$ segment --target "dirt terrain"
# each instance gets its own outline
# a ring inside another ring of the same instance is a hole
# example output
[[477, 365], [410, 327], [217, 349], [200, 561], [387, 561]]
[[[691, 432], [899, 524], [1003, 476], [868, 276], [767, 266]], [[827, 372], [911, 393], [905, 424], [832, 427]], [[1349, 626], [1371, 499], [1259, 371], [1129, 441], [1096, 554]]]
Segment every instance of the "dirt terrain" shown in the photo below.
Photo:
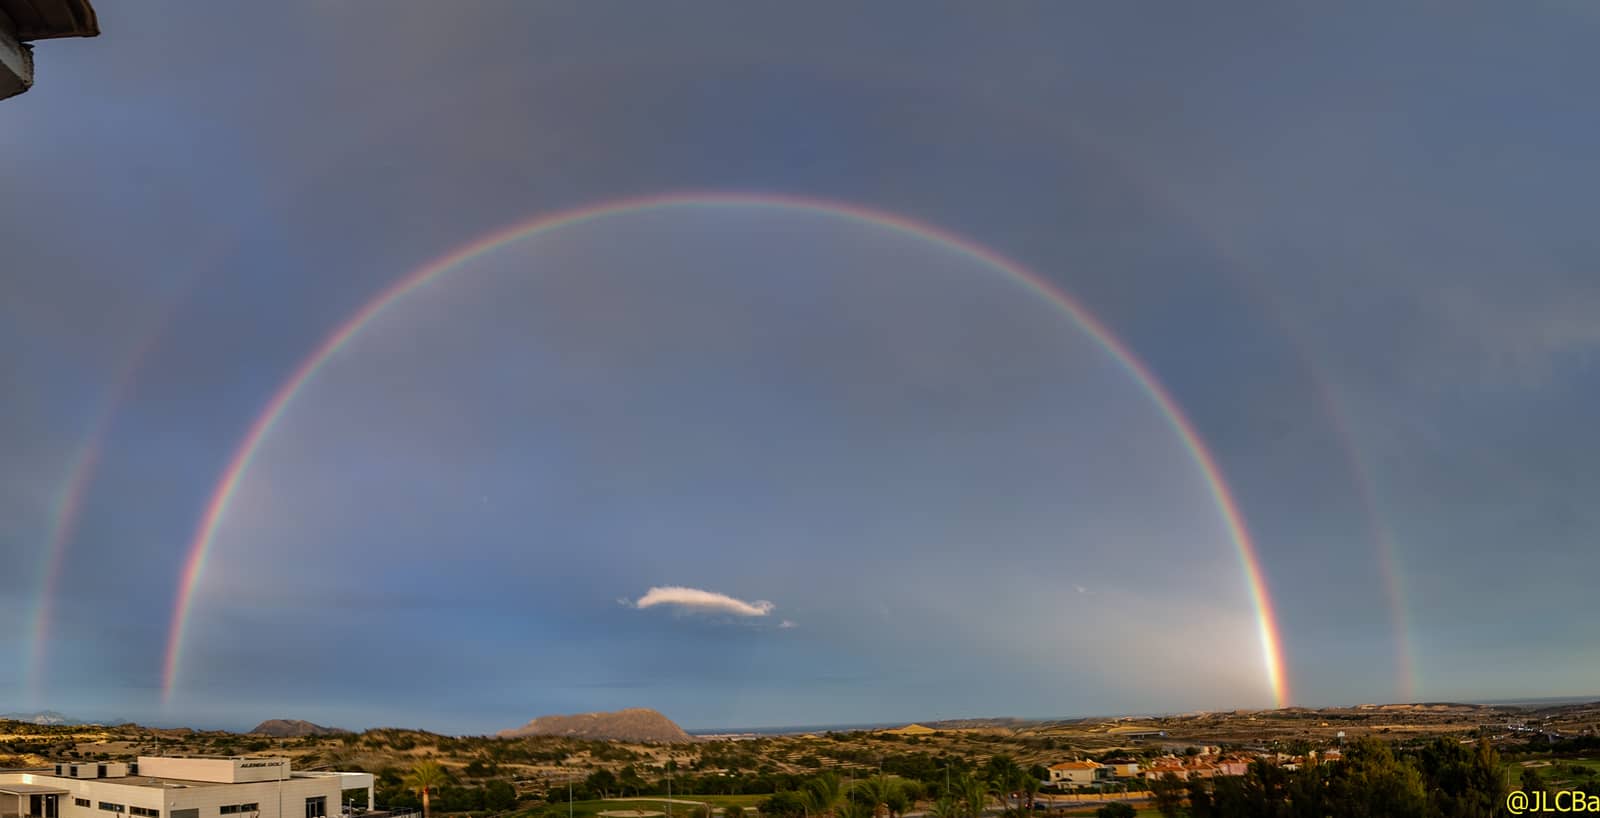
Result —
[[1324, 746], [1370, 734], [1402, 742], [1442, 735], [1486, 736], [1507, 746], [1537, 740], [1600, 735], [1600, 702], [1535, 708], [1449, 704], [1367, 705], [1343, 708], [1273, 710], [1027, 722], [1009, 719], [925, 723], [929, 729], [862, 731], [843, 733], [723, 737], [684, 743], [593, 740], [568, 736], [454, 737], [401, 729], [379, 729], [358, 733], [280, 737], [122, 725], [114, 727], [0, 722], [0, 767], [31, 767], [66, 759], [116, 759], [156, 753], [277, 753], [289, 756], [300, 769], [402, 770], [422, 759], [437, 760], [462, 782], [510, 779], [520, 791], [539, 790], [583, 778], [596, 770], [661, 770], [670, 759], [686, 774], [809, 775], [828, 769], [850, 774], [871, 772], [888, 760], [959, 758], [976, 765], [1003, 753], [1025, 766], [1122, 751], [1144, 755], [1205, 745], [1280, 750]]

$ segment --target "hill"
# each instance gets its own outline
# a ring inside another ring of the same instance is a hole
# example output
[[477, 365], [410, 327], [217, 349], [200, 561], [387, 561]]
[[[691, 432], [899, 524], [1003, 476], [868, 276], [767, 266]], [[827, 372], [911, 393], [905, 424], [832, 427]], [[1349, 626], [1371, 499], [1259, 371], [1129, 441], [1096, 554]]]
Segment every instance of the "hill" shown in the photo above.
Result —
[[338, 735], [348, 733], [346, 730], [318, 725], [304, 720], [271, 719], [264, 721], [251, 730], [251, 734], [264, 735], [279, 738], [296, 738], [308, 736]]
[[500, 738], [519, 738], [531, 736], [557, 736], [596, 740], [611, 740], [648, 743], [687, 743], [695, 740], [676, 724], [659, 712], [648, 708], [631, 708], [613, 712], [607, 712], [546, 716], [533, 719], [523, 727], [501, 731], [496, 736]]
[[0, 714], [0, 719], [44, 726], [63, 725], [79, 725], [83, 723], [53, 711], [40, 711], [32, 713], [10, 713]]

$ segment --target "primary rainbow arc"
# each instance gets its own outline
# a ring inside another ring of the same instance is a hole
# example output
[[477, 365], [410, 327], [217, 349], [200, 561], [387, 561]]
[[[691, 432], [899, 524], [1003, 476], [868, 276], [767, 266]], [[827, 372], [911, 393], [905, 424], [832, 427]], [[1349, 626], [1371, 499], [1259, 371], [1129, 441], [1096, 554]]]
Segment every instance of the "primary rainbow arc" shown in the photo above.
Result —
[[299, 391], [331, 356], [392, 303], [465, 263], [509, 243], [543, 232], [606, 216], [671, 206], [736, 206], [777, 208], [821, 213], [876, 226], [947, 247], [1003, 273], [1054, 304], [1107, 352], [1154, 402], [1199, 469], [1237, 551], [1255, 611], [1266, 681], [1277, 706], [1282, 707], [1289, 700], [1274, 609], [1262, 573], [1257, 551], [1235, 499], [1208, 447], [1164, 386], [1134, 353], [1081, 305], [1046, 280], [989, 249], [950, 232], [897, 215], [850, 204], [785, 195], [740, 193], [679, 193], [617, 200], [547, 215], [494, 232], [461, 247], [405, 275], [362, 306], [323, 340], [283, 382], [244, 434], [213, 489], [191, 539], [179, 581], [165, 653], [162, 686], [162, 705], [169, 704], [176, 686], [194, 597], [219, 525], [242, 478], [260, 446]]

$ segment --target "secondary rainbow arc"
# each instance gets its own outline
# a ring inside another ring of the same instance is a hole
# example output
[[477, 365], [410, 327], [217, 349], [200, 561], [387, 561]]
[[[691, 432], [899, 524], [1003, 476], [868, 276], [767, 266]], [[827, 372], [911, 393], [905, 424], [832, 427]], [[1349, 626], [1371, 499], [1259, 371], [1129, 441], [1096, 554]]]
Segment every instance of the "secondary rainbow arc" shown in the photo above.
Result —
[[42, 706], [49, 648], [67, 552], [75, 540], [91, 487], [95, 480], [107, 440], [121, 406], [136, 383], [136, 377], [159, 340], [159, 332], [149, 332], [123, 363], [113, 385], [104, 398], [94, 420], [72, 459], [67, 479], [53, 507], [52, 526], [39, 581], [39, 593], [33, 609], [26, 671], [27, 699], [33, 706]]
[[1057, 306], [1117, 362], [1156, 405], [1200, 471], [1239, 556], [1256, 617], [1264, 674], [1275, 703], [1280, 708], [1290, 699], [1274, 610], [1255, 546], [1236, 501], [1216, 461], [1195, 427], [1151, 370], [1097, 318], [1055, 285], [1005, 257], [962, 236], [898, 215], [840, 202], [778, 194], [689, 192], [615, 200], [541, 216], [483, 236], [403, 276], [363, 305], [326, 337], [282, 383], [246, 431], [215, 484], [191, 538], [180, 576], [164, 657], [162, 688], [163, 705], [170, 704], [178, 679], [194, 597], [221, 520], [261, 444], [297, 394], [329, 358], [391, 304], [463, 264], [511, 242], [543, 232], [606, 216], [670, 206], [743, 206], [798, 210], [826, 214], [876, 226], [943, 245], [1005, 274]]

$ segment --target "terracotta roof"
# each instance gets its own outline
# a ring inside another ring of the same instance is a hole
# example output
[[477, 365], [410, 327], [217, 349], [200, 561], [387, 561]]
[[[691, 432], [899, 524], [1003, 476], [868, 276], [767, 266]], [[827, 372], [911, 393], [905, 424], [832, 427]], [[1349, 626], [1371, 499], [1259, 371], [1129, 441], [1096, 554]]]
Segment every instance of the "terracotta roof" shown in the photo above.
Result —
[[1078, 761], [1069, 761], [1052, 765], [1048, 768], [1054, 770], [1092, 770], [1099, 769], [1100, 765], [1094, 762]]

